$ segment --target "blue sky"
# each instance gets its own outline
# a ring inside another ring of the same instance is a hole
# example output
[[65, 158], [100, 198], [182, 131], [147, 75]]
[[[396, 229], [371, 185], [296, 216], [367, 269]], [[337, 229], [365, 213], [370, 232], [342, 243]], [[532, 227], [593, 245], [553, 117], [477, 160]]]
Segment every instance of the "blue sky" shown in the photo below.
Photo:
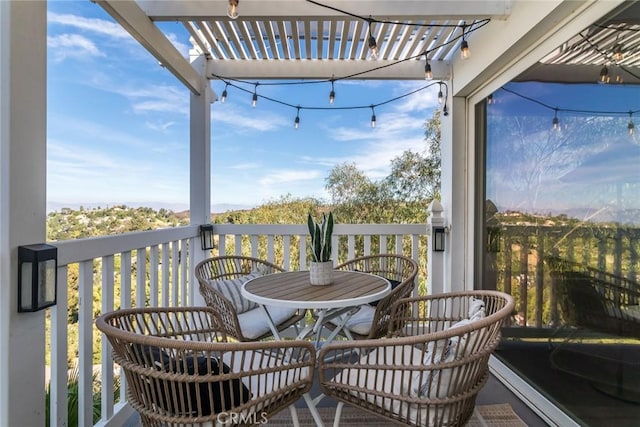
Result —
[[[125, 204], [161, 207], [177, 210], [188, 208], [189, 92], [98, 6], [90, 1], [50, 1], [48, 16], [48, 208]], [[216, 211], [229, 206], [254, 206], [287, 194], [297, 197], [327, 198], [324, 188], [325, 180], [333, 166], [352, 161], [372, 179], [380, 179], [389, 173], [390, 160], [407, 150], [422, 151], [424, 147], [424, 124], [437, 106], [436, 86], [375, 109], [378, 126], [370, 128], [371, 109], [319, 111], [301, 110], [299, 130], [292, 128], [297, 110], [261, 98], [255, 108], [251, 108], [251, 95], [229, 86], [227, 102], [214, 102], [212, 114], [212, 202]], [[338, 81], [335, 85], [336, 96], [335, 107], [374, 105], [425, 86], [426, 81]], [[326, 107], [328, 103], [329, 83], [311, 85], [259, 86], [258, 93], [294, 105]], [[178, 23], [164, 23], [160, 26], [186, 57], [190, 46], [187, 32]], [[214, 80], [211, 86], [219, 96], [226, 85]]]

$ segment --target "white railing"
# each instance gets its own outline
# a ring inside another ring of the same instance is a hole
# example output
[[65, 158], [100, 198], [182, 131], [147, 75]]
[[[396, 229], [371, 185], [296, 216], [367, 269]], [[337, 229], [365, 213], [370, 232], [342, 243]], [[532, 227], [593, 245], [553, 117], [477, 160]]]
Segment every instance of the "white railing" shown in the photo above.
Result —
[[[126, 383], [122, 377], [119, 397], [114, 397], [114, 364], [105, 339], [95, 352], [100, 352], [100, 366], [94, 368], [94, 319], [97, 314], [120, 308], [139, 306], [171, 306], [194, 305], [193, 266], [203, 255], [200, 246], [197, 225], [152, 231], [54, 243], [58, 248], [58, 303], [51, 312], [50, 350], [51, 372], [51, 426], [65, 425], [67, 417], [67, 380], [69, 350], [75, 352], [68, 316], [77, 316], [77, 360], [79, 372], [79, 425], [93, 425], [93, 373], [99, 375], [101, 394], [101, 418], [96, 425], [122, 425], [133, 413], [129, 405], [125, 404]], [[266, 259], [287, 269], [307, 269], [308, 245], [306, 225], [251, 225], [215, 224], [216, 248], [210, 254], [242, 254]], [[419, 255], [426, 253], [426, 226], [421, 224], [385, 225], [339, 225], [335, 227], [333, 242], [335, 264], [354, 257], [379, 253], [401, 253], [414, 259], [421, 265], [419, 282], [426, 281], [426, 260]], [[69, 283], [77, 283], [77, 294], [75, 288], [68, 295]], [[77, 297], [77, 312], [70, 312], [69, 307], [76, 304]], [[98, 290], [99, 300], [94, 302], [94, 290]]]

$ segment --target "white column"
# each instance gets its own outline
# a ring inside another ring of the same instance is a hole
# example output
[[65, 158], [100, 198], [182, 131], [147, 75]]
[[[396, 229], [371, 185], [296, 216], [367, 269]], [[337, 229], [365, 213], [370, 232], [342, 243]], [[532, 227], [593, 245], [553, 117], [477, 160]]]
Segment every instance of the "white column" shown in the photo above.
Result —
[[[444, 209], [441, 203], [437, 200], [433, 200], [428, 207], [429, 216], [427, 222], [428, 247], [427, 264], [427, 295], [435, 295], [443, 293], [448, 286], [445, 284], [444, 257], [445, 252], [440, 252], [434, 251], [433, 229], [437, 227], [442, 228], [446, 227], [445, 219], [442, 214]], [[445, 242], [445, 251], [449, 243]]]
[[33, 313], [17, 313], [17, 246], [44, 242], [46, 237], [46, 14], [46, 1], [0, 1], [0, 426], [44, 426], [45, 420], [45, 311]]
[[[204, 82], [203, 86], [205, 89], [201, 95], [191, 93], [190, 98], [190, 220], [192, 225], [210, 224], [211, 211], [211, 104], [216, 98], [207, 79], [202, 77]], [[202, 251], [199, 240], [191, 249], [191, 257], [190, 280], [192, 287], [190, 294], [193, 298], [192, 304], [199, 306], [206, 305], [199, 292], [197, 281], [192, 273], [196, 264], [208, 255], [208, 251]], [[203, 54], [192, 59], [191, 64], [203, 77], [206, 67], [206, 60]]]
[[469, 226], [473, 224], [473, 217], [465, 217], [468, 212], [466, 205], [467, 195], [474, 189], [467, 186], [467, 160], [468, 156], [467, 135], [468, 120], [466, 114], [466, 97], [450, 97], [447, 101], [449, 115], [441, 119], [441, 156], [442, 160], [441, 191], [441, 200], [445, 209], [443, 214], [447, 219], [449, 228], [446, 251], [444, 255], [444, 262], [445, 292], [472, 289], [472, 285], [468, 283], [468, 277], [473, 277], [472, 265], [473, 255], [473, 244], [468, 234]]

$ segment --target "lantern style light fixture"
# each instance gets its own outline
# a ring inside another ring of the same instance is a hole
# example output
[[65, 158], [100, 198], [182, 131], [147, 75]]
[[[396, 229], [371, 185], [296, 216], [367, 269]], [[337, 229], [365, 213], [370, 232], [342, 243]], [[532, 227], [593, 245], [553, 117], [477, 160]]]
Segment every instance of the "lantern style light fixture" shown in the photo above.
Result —
[[57, 247], [43, 243], [41, 244], [27, 245], [18, 247], [18, 312], [33, 312], [41, 310], [56, 304], [57, 292]]
[[199, 232], [201, 240], [201, 250], [210, 250], [214, 248], [214, 241], [213, 224], [204, 224], [199, 226]]
[[432, 231], [433, 243], [433, 252], [445, 252], [445, 241], [446, 227], [433, 227]]

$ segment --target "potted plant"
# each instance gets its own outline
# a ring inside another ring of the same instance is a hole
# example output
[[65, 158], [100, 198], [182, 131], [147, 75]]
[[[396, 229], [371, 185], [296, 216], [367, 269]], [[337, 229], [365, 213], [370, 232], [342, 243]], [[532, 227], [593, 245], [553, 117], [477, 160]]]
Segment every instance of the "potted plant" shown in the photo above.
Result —
[[312, 285], [327, 285], [333, 283], [333, 263], [331, 259], [332, 245], [332, 238], [334, 221], [332, 211], [327, 215], [323, 213], [321, 222], [317, 223], [313, 218], [309, 212], [308, 217], [308, 227], [311, 238], [311, 244], [312, 260], [310, 264], [310, 281]]

